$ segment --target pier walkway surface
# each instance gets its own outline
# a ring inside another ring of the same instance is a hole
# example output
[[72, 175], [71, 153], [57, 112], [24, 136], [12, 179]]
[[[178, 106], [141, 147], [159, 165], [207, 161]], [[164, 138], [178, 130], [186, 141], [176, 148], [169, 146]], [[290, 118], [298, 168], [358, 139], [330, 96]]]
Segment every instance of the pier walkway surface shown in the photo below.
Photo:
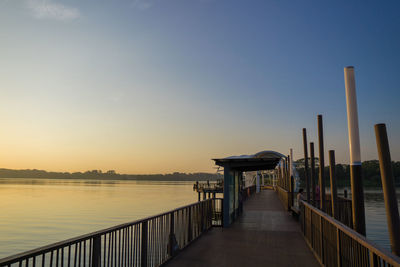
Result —
[[309, 267], [320, 266], [311, 251], [306, 244], [301, 232], [299, 223], [294, 220], [289, 213], [285, 211], [275, 191], [270, 190], [264, 190], [244, 202], [244, 212], [230, 228], [213, 228], [203, 235], [196, 241], [190, 245], [169, 262], [165, 266], [172, 267], [181, 267], [214, 266], [223, 267], [246, 266], [305, 266]]

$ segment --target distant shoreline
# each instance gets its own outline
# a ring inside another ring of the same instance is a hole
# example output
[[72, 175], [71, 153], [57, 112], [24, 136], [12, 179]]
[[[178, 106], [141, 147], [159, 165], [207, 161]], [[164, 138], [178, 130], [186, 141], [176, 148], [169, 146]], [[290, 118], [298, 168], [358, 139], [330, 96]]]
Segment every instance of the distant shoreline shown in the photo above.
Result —
[[213, 181], [224, 178], [220, 173], [182, 173], [176, 172], [168, 174], [119, 174], [112, 170], [103, 173], [101, 170], [95, 170], [83, 172], [75, 172], [71, 173], [67, 172], [49, 172], [42, 170], [31, 169], [21, 170], [6, 169], [2, 168], [0, 170], [0, 178], [19, 179], [64, 179], [77, 180], [81, 179], [90, 180], [115, 180], [158, 181], [203, 181], [208, 180]]

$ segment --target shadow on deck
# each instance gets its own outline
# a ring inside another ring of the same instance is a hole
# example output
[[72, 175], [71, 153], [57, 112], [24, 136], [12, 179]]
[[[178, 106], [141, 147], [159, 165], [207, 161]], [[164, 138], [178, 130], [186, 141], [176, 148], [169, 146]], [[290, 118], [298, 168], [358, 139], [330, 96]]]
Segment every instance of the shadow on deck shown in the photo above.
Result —
[[314, 266], [320, 266], [305, 241], [300, 230], [300, 226], [283, 208], [276, 193], [271, 190], [266, 190], [253, 196], [244, 203], [244, 214], [229, 228], [213, 228], [188, 247], [169, 262], [166, 266], [188, 266], [192, 267], [201, 266], [219, 266], [223, 267], [244, 266]]

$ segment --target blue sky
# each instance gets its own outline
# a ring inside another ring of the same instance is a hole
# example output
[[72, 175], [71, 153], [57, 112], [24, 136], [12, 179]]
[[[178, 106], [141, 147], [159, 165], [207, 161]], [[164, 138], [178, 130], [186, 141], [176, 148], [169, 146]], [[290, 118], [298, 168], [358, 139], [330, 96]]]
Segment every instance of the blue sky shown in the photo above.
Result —
[[0, 132], [0, 163], [5, 168], [37, 168], [55, 170], [115, 169], [120, 172], [139, 173], [181, 171], [213, 171], [210, 158], [253, 153], [267, 148], [286, 154], [293, 147], [296, 159], [302, 156], [302, 128], [307, 127], [310, 141], [316, 141], [316, 114], [324, 114], [326, 150], [335, 148], [338, 162], [349, 163], [343, 67], [355, 65], [359, 112], [362, 160], [377, 159], [373, 125], [382, 122], [387, 124], [393, 160], [400, 160], [400, 125], [398, 100], [400, 95], [400, 28], [399, 3], [394, 1], [280, 1], [168, 0], [107, 1], [81, 0], [0, 0], [0, 80], [2, 96], [0, 102], [0, 120], [3, 126]]

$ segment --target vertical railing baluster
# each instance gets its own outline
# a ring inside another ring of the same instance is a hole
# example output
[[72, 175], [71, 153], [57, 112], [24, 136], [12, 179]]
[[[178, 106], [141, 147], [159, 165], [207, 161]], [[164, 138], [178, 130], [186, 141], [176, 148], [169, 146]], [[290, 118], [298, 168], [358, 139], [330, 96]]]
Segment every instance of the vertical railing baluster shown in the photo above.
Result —
[[81, 254], [82, 248], [82, 242], [77, 243], [79, 244], [79, 254], [78, 263], [78, 267], [81, 267], [81, 256], [82, 252]]
[[[68, 258], [67, 267], [70, 267], [71, 263], [71, 245], [69, 245], [68, 248]], [[42, 266], [44, 267], [44, 265]]]
[[119, 243], [122, 243], [121, 250], [121, 254], [120, 252], [121, 258], [121, 265], [119, 266], [124, 266], [125, 260], [125, 248], [124, 250], [125, 246], [125, 228], [124, 228], [120, 231], [122, 231], [122, 241]]
[[[110, 233], [108, 233], [108, 244], [107, 259], [107, 267], [110, 267], [111, 250], [111, 240], [112, 232]], [[105, 263], [104, 264], [105, 266]]]
[[53, 261], [53, 249], [50, 254], [50, 267], [52, 267]]
[[58, 267], [59, 261], [59, 249], [57, 249], [56, 252], [56, 267]]
[[141, 251], [141, 266], [143, 267], [147, 267], [147, 243], [148, 225], [148, 221], [144, 221], [143, 223], [142, 221], [142, 226]]
[[191, 207], [189, 207], [188, 210], [188, 242], [189, 244], [192, 240], [192, 224], [191, 213], [192, 215], [191, 211]]
[[93, 242], [92, 259], [92, 267], [100, 267], [101, 265], [101, 237], [100, 235], [93, 237]]
[[84, 248], [83, 249], [83, 266], [86, 267], [86, 240], [84, 240], [83, 243]]
[[[101, 265], [101, 266], [105, 267], [106, 263], [106, 234], [107, 236], [106, 232], [103, 236], [103, 261]], [[91, 238], [90, 242], [91, 250], [93, 245], [92, 244], [93, 240]], [[90, 254], [90, 264], [92, 264], [92, 257]]]
[[128, 266], [130, 267], [132, 262], [132, 234], [133, 236], [132, 231], [132, 227], [131, 225], [128, 229]]
[[117, 252], [118, 260], [118, 266], [120, 267], [121, 265], [121, 230], [118, 230], [118, 254]]
[[111, 245], [110, 260], [110, 264], [111, 266], [115, 266], [116, 265], [115, 262], [115, 238], [116, 232], [114, 231], [112, 232], [111, 233]]
[[113, 266], [117, 266], [117, 232], [119, 231], [114, 231], [113, 234], [114, 232], [113, 239], [113, 260], [114, 258]]
[[64, 251], [65, 247], [61, 248], [61, 267], [64, 267]]

